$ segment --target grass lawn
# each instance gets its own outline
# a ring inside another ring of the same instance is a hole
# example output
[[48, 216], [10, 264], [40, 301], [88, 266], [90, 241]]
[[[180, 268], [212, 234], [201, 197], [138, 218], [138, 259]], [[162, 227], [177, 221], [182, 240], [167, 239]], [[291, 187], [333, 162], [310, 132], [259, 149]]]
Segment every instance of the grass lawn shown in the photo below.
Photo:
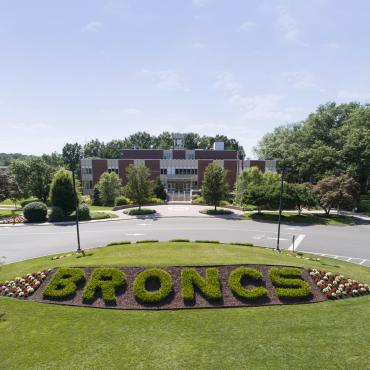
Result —
[[99, 206], [89, 205], [90, 211], [111, 211], [113, 207], [105, 206]]
[[[370, 296], [307, 305], [174, 311], [119, 311], [50, 305], [5, 298], [0, 298], [0, 310], [5, 312], [4, 320], [0, 322], [0, 345], [6, 354], [2, 358], [0, 368], [9, 369], [167, 369], [299, 369], [314, 368], [337, 369], [368, 369], [370, 361], [370, 332], [367, 324], [370, 313]], [[112, 246], [90, 250], [87, 257], [81, 258], [74, 256], [52, 261], [49, 256], [3, 266], [0, 272], [0, 279], [10, 278], [28, 272], [57, 266], [120, 265], [165, 265], [255, 263], [302, 265], [336, 271], [365, 282], [370, 282], [370, 268], [324, 258], [317, 262], [294, 258], [288, 251], [280, 254], [268, 249], [233, 245], [200, 243], [144, 243]]]
[[118, 218], [118, 215], [112, 213], [104, 212], [91, 212], [91, 218], [92, 220], [103, 219], [114, 218]]
[[[0, 210], [0, 218], [2, 218], [11, 217], [12, 215], [11, 210]], [[23, 214], [23, 213], [20, 209], [19, 211], [15, 211], [15, 214], [18, 215]]]
[[[299, 215], [296, 213], [284, 213], [283, 211], [281, 220], [285, 223], [296, 223], [313, 224], [332, 225], [353, 224], [353, 218], [349, 216], [339, 215], [334, 214], [329, 216], [322, 214], [303, 214]], [[278, 212], [272, 212], [270, 213], [244, 213], [241, 217], [257, 221], [266, 222], [278, 222]]]

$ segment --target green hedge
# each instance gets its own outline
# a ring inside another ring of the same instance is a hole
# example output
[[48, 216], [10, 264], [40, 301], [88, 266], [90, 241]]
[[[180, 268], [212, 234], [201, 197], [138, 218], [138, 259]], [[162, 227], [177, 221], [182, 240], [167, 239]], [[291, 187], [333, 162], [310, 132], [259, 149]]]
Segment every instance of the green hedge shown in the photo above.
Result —
[[220, 244], [220, 242], [216, 240], [195, 240], [195, 243], [209, 243]]
[[84, 203], [81, 203], [78, 208], [78, 212], [79, 220], [82, 221], [86, 221], [91, 220], [90, 209], [88, 205]]
[[130, 201], [127, 197], [123, 196], [119, 196], [115, 198], [114, 204], [116, 207], [119, 206], [126, 205], [130, 204]]
[[224, 209], [204, 209], [199, 211], [200, 213], [210, 215], [229, 215], [234, 213], [233, 211]]
[[83, 295], [83, 300], [86, 302], [90, 302], [94, 300], [99, 292], [101, 292], [104, 302], [108, 304], [116, 304], [116, 294], [119, 288], [121, 288], [125, 285], [126, 281], [126, 276], [123, 271], [113, 268], [96, 268], [93, 272], [89, 280], [88, 284], [84, 290]]
[[119, 241], [117, 242], [112, 242], [107, 244], [106, 246], [113, 246], [118, 245], [131, 244], [131, 242], [129, 241]]
[[47, 207], [44, 203], [40, 202], [31, 202], [24, 207], [23, 212], [25, 218], [30, 222], [45, 222], [47, 217], [47, 213], [48, 211]]
[[64, 215], [63, 211], [60, 207], [56, 206], [51, 206], [48, 215], [48, 221], [51, 222], [58, 222], [63, 221], [64, 217]]
[[258, 287], [251, 289], [247, 289], [242, 286], [241, 282], [245, 277], [254, 282], [262, 282], [262, 274], [258, 270], [251, 268], [241, 267], [232, 271], [229, 276], [228, 283], [231, 290], [233, 294], [237, 297], [249, 300], [256, 300], [267, 296], [267, 289], [264, 287]]
[[280, 298], [295, 299], [301, 299], [309, 297], [311, 293], [310, 285], [302, 279], [302, 270], [295, 268], [271, 268], [269, 271], [269, 276], [275, 288], [277, 296]]
[[188, 239], [171, 239], [173, 240], [169, 240], [169, 242], [190, 242], [190, 240]]
[[186, 301], [195, 301], [195, 286], [199, 289], [204, 296], [206, 298], [210, 300], [218, 300], [222, 298], [221, 286], [220, 283], [219, 272], [217, 268], [206, 268], [206, 277], [205, 279], [199, 274], [197, 270], [193, 269], [183, 269], [181, 272], [182, 288], [181, 292], [182, 298]]
[[43, 297], [47, 299], [66, 299], [72, 297], [75, 293], [78, 288], [77, 283], [84, 281], [85, 278], [83, 269], [77, 268], [60, 268], [55, 274], [51, 282], [47, 286], [43, 293]]
[[136, 209], [131, 209], [123, 212], [126, 214], [131, 215], [146, 215], [155, 214], [156, 212], [155, 210], [146, 208], [140, 208], [142, 209], [134, 208]]
[[160, 241], [158, 240], [140, 240], [136, 241], [136, 243], [157, 243]]
[[254, 244], [250, 243], [238, 242], [233, 242], [228, 244], [231, 244], [229, 245], [243, 246], [247, 246], [254, 247]]
[[[162, 269], [148, 269], [138, 274], [135, 279], [133, 285], [133, 290], [136, 297], [141, 301], [145, 303], [159, 303], [163, 301], [172, 291], [172, 278], [169, 273]], [[160, 289], [152, 291], [146, 289], [146, 283], [152, 279], [160, 281]]]

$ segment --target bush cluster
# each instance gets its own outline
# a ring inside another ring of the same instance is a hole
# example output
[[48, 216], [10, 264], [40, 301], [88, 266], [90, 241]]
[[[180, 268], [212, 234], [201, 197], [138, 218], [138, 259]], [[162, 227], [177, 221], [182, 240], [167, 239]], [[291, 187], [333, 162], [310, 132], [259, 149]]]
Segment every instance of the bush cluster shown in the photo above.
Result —
[[269, 276], [279, 298], [295, 299], [302, 298], [307, 298], [311, 293], [310, 287], [308, 283], [302, 280], [302, 270], [295, 268], [271, 268], [269, 271]]
[[135, 208], [136, 209], [131, 209], [127, 211], [123, 212], [129, 215], [144, 215], [155, 214], [156, 212], [156, 211], [152, 209], [142, 208], [141, 209]]
[[48, 216], [48, 221], [51, 222], [58, 222], [63, 221], [64, 217], [64, 213], [62, 209], [60, 207], [56, 206], [52, 206], [49, 211]]
[[206, 277], [205, 279], [194, 269], [183, 269], [181, 272], [182, 287], [181, 292], [182, 298], [186, 301], [195, 301], [195, 287], [199, 289], [204, 296], [206, 298], [210, 300], [218, 300], [222, 298], [222, 295], [220, 283], [219, 273], [218, 269], [214, 268], [207, 268], [205, 273]]
[[220, 242], [216, 240], [195, 240], [195, 243], [209, 243], [216, 244], [220, 244]]
[[256, 300], [267, 296], [267, 289], [264, 287], [258, 287], [251, 289], [247, 289], [242, 285], [242, 281], [246, 278], [254, 282], [262, 282], [262, 274], [258, 270], [251, 268], [241, 267], [232, 271], [229, 276], [228, 283], [231, 290], [233, 294], [237, 297], [249, 300]]
[[229, 215], [234, 213], [230, 210], [224, 209], [203, 209], [205, 210], [201, 210], [200, 213], [210, 215]]
[[78, 213], [79, 219], [80, 221], [84, 221], [91, 220], [90, 210], [88, 205], [84, 203], [83, 203], [79, 205], [78, 209]]
[[115, 198], [114, 204], [116, 207], [130, 204], [130, 200], [127, 197], [123, 196], [119, 196]]
[[66, 299], [74, 295], [78, 288], [76, 283], [82, 282], [85, 278], [83, 269], [78, 268], [60, 268], [55, 274], [52, 280], [45, 289], [43, 293], [43, 297], [47, 299]]
[[160, 241], [158, 240], [137, 240], [136, 243], [157, 243]]
[[83, 300], [86, 302], [92, 302], [96, 298], [98, 293], [100, 292], [105, 303], [110, 304], [116, 304], [116, 295], [117, 291], [125, 285], [126, 281], [126, 276], [123, 271], [118, 270], [113, 268], [96, 268], [93, 272], [88, 284], [84, 290], [83, 295]]
[[23, 212], [25, 218], [30, 222], [42, 222], [46, 221], [47, 215], [47, 207], [44, 203], [40, 202], [31, 202], [24, 207]]
[[118, 245], [131, 244], [131, 242], [129, 241], [119, 241], [117, 242], [112, 242], [107, 244], [106, 246], [113, 246]]
[[190, 240], [188, 239], [182, 239], [178, 238], [180, 239], [174, 239], [168, 241], [170, 242], [190, 242]]
[[30, 199], [26, 199], [21, 201], [20, 204], [23, 209], [26, 205], [28, 205], [29, 204], [37, 201], [37, 198], [34, 198]]
[[[141, 301], [145, 303], [158, 303], [163, 301], [172, 291], [172, 278], [169, 273], [162, 269], [150, 269], [142, 272], [137, 275], [134, 281], [133, 286], [133, 290], [136, 297]], [[146, 288], [148, 282], [152, 281], [150, 280], [155, 280], [159, 282], [160, 286], [158, 290], [151, 291]]]

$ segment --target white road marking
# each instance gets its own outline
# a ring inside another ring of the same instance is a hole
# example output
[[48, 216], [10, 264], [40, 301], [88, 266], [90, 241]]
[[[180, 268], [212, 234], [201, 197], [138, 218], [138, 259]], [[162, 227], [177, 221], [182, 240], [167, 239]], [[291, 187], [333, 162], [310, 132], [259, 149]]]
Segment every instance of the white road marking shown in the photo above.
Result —
[[145, 234], [137, 233], [129, 233], [125, 235], [130, 236], [141, 236]]
[[[304, 234], [300, 234], [295, 240], [294, 245], [294, 249], [297, 250], [300, 243], [302, 242], [306, 235]], [[289, 246], [288, 250], [293, 250], [293, 243]]]
[[361, 265], [365, 263], [366, 261], [366, 259], [363, 259], [359, 264]]
[[350, 257], [345, 260], [348, 262], [352, 260], [352, 257]]
[[152, 224], [146, 223], [141, 223], [136, 225], [140, 226], [152, 226]]
[[256, 235], [252, 237], [254, 238], [253, 239], [259, 240], [265, 237], [263, 236], [265, 235]]
[[[277, 237], [268, 237], [267, 239], [273, 240], [277, 240]], [[289, 240], [285, 238], [284, 238], [280, 238], [280, 240]]]
[[285, 230], [301, 230], [301, 228], [293, 227], [284, 227]]

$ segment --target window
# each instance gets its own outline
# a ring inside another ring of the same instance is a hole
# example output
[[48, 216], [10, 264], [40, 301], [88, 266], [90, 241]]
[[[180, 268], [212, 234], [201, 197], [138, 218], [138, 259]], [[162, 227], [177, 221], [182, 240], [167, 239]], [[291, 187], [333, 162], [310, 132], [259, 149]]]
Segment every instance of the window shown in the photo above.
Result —
[[82, 174], [92, 174], [92, 168], [90, 167], [82, 167]]
[[108, 171], [108, 173], [115, 172], [118, 176], [118, 168], [109, 168]]
[[160, 173], [163, 175], [167, 175], [167, 168], [161, 168]]

